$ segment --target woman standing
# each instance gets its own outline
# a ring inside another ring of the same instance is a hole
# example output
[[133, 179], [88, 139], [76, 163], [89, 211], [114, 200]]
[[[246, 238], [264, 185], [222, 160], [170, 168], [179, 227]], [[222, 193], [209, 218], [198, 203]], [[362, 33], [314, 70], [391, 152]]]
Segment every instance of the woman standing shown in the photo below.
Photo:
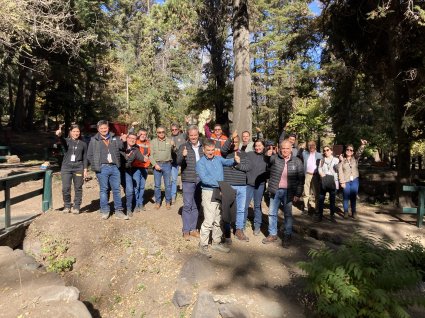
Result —
[[323, 148], [324, 154], [323, 152], [324, 158], [320, 162], [318, 170], [321, 179], [318, 210], [318, 214], [315, 221], [319, 222], [322, 221], [324, 205], [325, 197], [327, 192], [329, 192], [330, 208], [330, 218], [332, 222], [336, 222], [334, 214], [335, 214], [335, 199], [337, 187], [338, 179], [338, 166], [339, 162], [338, 158], [333, 157], [332, 149], [328, 145]]
[[258, 138], [254, 143], [254, 152], [247, 152], [247, 158], [248, 168], [244, 168], [247, 170], [247, 180], [246, 199], [245, 210], [244, 227], [248, 214], [248, 210], [251, 200], [254, 199], [254, 228], [253, 233], [255, 236], [259, 235], [262, 222], [262, 213], [261, 204], [265, 188], [265, 184], [267, 177], [267, 163], [264, 156], [265, 142]]
[[359, 178], [358, 163], [358, 159], [361, 155], [368, 141], [361, 139], [361, 145], [357, 151], [357, 152], [354, 156], [354, 148], [352, 144], [346, 145], [345, 156], [340, 156], [341, 161], [339, 165], [338, 171], [339, 179], [340, 184], [343, 190], [343, 199], [344, 217], [348, 217], [348, 204], [350, 200], [351, 205], [351, 209], [352, 217], [356, 219], [356, 200], [359, 187]]
[[68, 139], [63, 137], [61, 129], [56, 130], [56, 134], [60, 139], [65, 151], [61, 169], [62, 187], [64, 206], [64, 213], [71, 213], [71, 182], [73, 182], [75, 195], [74, 200], [74, 204], [72, 209], [72, 213], [79, 214], [82, 200], [82, 187], [84, 180], [87, 176], [87, 168], [88, 164], [87, 157], [87, 144], [83, 141], [81, 139], [80, 129], [78, 125], [71, 125]]

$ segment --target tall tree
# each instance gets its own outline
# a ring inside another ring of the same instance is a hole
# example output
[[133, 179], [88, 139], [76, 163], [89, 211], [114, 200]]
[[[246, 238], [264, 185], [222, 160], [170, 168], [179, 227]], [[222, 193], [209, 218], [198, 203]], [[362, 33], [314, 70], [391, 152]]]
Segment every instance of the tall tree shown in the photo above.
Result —
[[233, 128], [240, 132], [246, 130], [251, 133], [252, 127], [252, 100], [251, 93], [250, 48], [249, 42], [250, 40], [249, 23], [248, 0], [233, 0], [233, 25], [234, 69], [233, 105]]

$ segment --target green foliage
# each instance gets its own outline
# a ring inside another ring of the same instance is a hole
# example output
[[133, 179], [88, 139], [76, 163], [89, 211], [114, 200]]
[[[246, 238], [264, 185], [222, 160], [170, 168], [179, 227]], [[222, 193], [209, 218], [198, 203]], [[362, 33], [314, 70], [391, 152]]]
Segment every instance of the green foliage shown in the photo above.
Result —
[[369, 318], [374, 317], [378, 318], [391, 317], [410, 317], [406, 310], [409, 306], [416, 305], [425, 306], [425, 296], [418, 291], [418, 284], [422, 278], [425, 254], [424, 247], [417, 242], [413, 241], [392, 249], [389, 243], [382, 241], [377, 242], [372, 239], [355, 236], [349, 243], [335, 251], [328, 248], [309, 251], [311, 261], [298, 263], [300, 267], [307, 273], [308, 290], [317, 296], [316, 308], [321, 317], [338, 317], [342, 318], [361, 317]]
[[51, 236], [43, 238], [41, 252], [42, 257], [47, 263], [47, 271], [56, 272], [61, 272], [68, 271], [72, 270], [73, 265], [76, 261], [76, 258], [71, 256], [65, 256], [69, 248], [69, 240], [65, 238], [59, 238]]

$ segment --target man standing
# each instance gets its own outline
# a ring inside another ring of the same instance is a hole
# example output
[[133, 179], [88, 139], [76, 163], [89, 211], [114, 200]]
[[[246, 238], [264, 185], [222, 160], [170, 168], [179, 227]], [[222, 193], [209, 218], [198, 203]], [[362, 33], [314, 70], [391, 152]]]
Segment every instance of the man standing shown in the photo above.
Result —
[[223, 134], [222, 126], [219, 124], [215, 124], [214, 127], [214, 131], [212, 134], [211, 132], [208, 125], [211, 120], [212, 119], [208, 119], [204, 127], [205, 133], [206, 138], [214, 141], [215, 147], [214, 156], [221, 156], [221, 148], [224, 144], [228, 138], [228, 137]]
[[285, 226], [284, 239], [286, 245], [290, 239], [292, 234], [292, 202], [297, 202], [302, 194], [304, 179], [304, 171], [302, 161], [298, 158], [292, 155], [292, 145], [290, 141], [285, 140], [280, 143], [280, 148], [278, 153], [273, 156], [271, 148], [265, 155], [269, 158], [270, 170], [269, 190], [270, 194], [269, 223], [269, 235], [262, 240], [263, 244], [269, 244], [277, 241], [277, 229], [278, 211], [281, 203], [283, 204], [284, 212], [284, 228]]
[[239, 150], [243, 152], [250, 152], [254, 151], [253, 146], [254, 143], [249, 139], [251, 139], [251, 135], [249, 131], [246, 131], [242, 132], [242, 143], [239, 144]]
[[318, 172], [318, 165], [320, 161], [323, 157], [322, 154], [316, 151], [316, 143], [313, 141], [308, 141], [308, 151], [303, 151], [302, 155], [303, 159], [304, 167], [305, 178], [304, 189], [304, 195], [303, 199], [304, 203], [302, 212], [304, 214], [308, 212], [311, 206], [311, 201], [315, 202], [314, 206], [317, 211], [318, 205], [318, 200], [320, 184], [320, 180]]
[[151, 163], [154, 168], [154, 179], [155, 187], [154, 191], [155, 199], [155, 208], [159, 209], [161, 205], [161, 179], [163, 178], [164, 181], [165, 191], [166, 208], [171, 209], [171, 168], [173, 143], [171, 139], [166, 138], [165, 131], [165, 127], [160, 126], [156, 128], [157, 138], [153, 139], [151, 143]]
[[[177, 154], [174, 150], [172, 153], [172, 157], [173, 161], [172, 160], [171, 177], [171, 191], [172, 203], [174, 204], [176, 199], [177, 189], [177, 182], [178, 178], [179, 166], [177, 162]], [[187, 138], [186, 134], [181, 132], [179, 124], [175, 123], [174, 122], [171, 126], [171, 138], [174, 144], [174, 149], [177, 151], [181, 145], [185, 144]]]
[[218, 251], [227, 253], [231, 251], [229, 248], [222, 245], [221, 240], [222, 235], [220, 206], [218, 202], [212, 202], [213, 190], [219, 187], [219, 181], [223, 181], [223, 166], [232, 166], [235, 162], [239, 160], [237, 156], [235, 159], [225, 159], [220, 156], [215, 156], [215, 141], [209, 139], [204, 142], [204, 156], [196, 163], [196, 171], [201, 181], [202, 195], [202, 204], [204, 212], [204, 220], [201, 226], [200, 237], [200, 252], [206, 256], [211, 257], [208, 247], [210, 234], [212, 231], [212, 240], [213, 242], [211, 248]]
[[199, 130], [197, 126], [193, 125], [188, 128], [189, 141], [179, 147], [177, 154], [177, 162], [181, 167], [181, 175], [183, 190], [183, 207], [182, 211], [183, 231], [183, 238], [186, 240], [190, 240], [190, 235], [199, 239], [199, 233], [197, 230], [197, 226], [199, 211], [201, 189], [200, 188], [200, 181], [196, 171], [196, 164], [203, 155], [203, 150], [202, 145], [199, 140]]
[[135, 200], [136, 204], [135, 208], [135, 212], [145, 211], [146, 209], [144, 205], [144, 193], [146, 181], [148, 174], [148, 168], [150, 164], [150, 160], [148, 159], [150, 155], [150, 143], [147, 137], [147, 130], [142, 128], [143, 129], [139, 129], [138, 134], [137, 144], [141, 153], [145, 157], [145, 161], [134, 160], [132, 166], [136, 168], [133, 175], [133, 179], [135, 182]]
[[297, 142], [297, 138], [296, 134], [292, 133], [287, 136], [286, 132], [288, 125], [288, 123], [287, 123], [282, 131], [282, 132], [279, 138], [279, 144], [280, 146], [281, 142], [287, 139], [291, 144], [291, 148], [292, 156], [296, 157], [299, 156], [299, 153], [296, 142]]
[[[110, 214], [109, 202], [109, 187], [111, 188], [113, 195], [115, 214], [116, 218], [128, 220], [128, 216], [123, 213], [120, 191], [120, 179], [121, 175], [119, 170], [120, 166], [120, 151], [123, 150], [123, 142], [112, 133], [109, 130], [109, 124], [107, 120], [102, 120], [97, 123], [98, 133], [93, 137], [91, 139], [88, 149], [88, 159], [91, 165], [93, 171], [95, 171], [99, 183], [100, 193], [100, 211], [104, 220], [108, 219]], [[121, 138], [126, 139], [126, 135], [122, 135]]]

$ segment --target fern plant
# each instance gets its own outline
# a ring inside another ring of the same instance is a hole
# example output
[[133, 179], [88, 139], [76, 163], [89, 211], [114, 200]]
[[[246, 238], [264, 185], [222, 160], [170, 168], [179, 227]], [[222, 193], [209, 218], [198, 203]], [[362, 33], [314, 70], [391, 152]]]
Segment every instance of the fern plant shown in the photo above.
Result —
[[401, 245], [395, 249], [391, 248], [390, 242], [378, 241], [356, 235], [348, 244], [336, 250], [325, 248], [318, 250], [312, 250], [308, 253], [312, 261], [299, 263], [299, 267], [307, 273], [307, 290], [317, 296], [316, 309], [320, 317], [328, 317], [349, 318], [354, 317], [377, 318], [385, 318], [394, 317], [405, 318], [410, 317], [406, 310], [409, 306], [416, 305], [425, 306], [425, 296], [419, 292], [418, 285], [421, 281], [423, 272], [417, 265], [425, 255], [424, 248], [420, 249], [416, 243]]

